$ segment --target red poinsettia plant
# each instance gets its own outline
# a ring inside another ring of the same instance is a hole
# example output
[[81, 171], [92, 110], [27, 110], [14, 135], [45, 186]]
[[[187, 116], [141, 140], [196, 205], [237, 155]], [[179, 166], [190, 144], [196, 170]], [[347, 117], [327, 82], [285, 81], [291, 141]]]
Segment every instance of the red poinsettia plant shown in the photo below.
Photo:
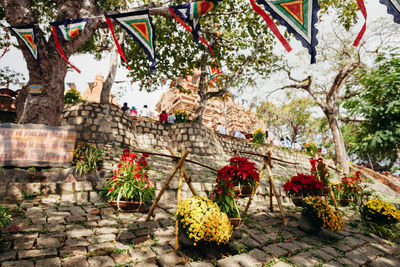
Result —
[[320, 190], [324, 187], [324, 183], [316, 179], [314, 175], [298, 173], [296, 176], [291, 177], [291, 179], [287, 181], [286, 182], [283, 186], [285, 192], [290, 195], [294, 195], [299, 194], [304, 196], [311, 195], [320, 195], [322, 190]]
[[232, 183], [232, 186], [241, 185], [249, 185], [254, 186], [255, 183], [259, 181], [259, 174], [257, 170], [254, 162], [250, 162], [247, 158], [244, 158], [239, 156], [235, 156], [230, 159], [230, 164], [224, 167], [218, 171], [217, 178], [217, 183], [219, 183], [219, 180], [223, 180], [227, 184]]
[[359, 193], [362, 189], [361, 185], [362, 181], [359, 170], [357, 172], [350, 177], [346, 177], [346, 176], [342, 178], [340, 186], [340, 195], [342, 199], [355, 199], [358, 197]]
[[330, 175], [330, 174], [327, 169], [326, 165], [323, 160], [323, 158], [321, 158], [315, 159], [313, 158], [309, 160], [312, 167], [311, 170], [311, 174], [321, 181], [327, 186], [329, 185]]
[[149, 203], [155, 197], [155, 191], [154, 182], [149, 180], [148, 173], [149, 169], [146, 158], [150, 156], [145, 152], [139, 159], [135, 153], [130, 153], [128, 149], [124, 149], [119, 162], [112, 178], [107, 181], [106, 188], [108, 190], [107, 197], [111, 200], [123, 200]]
[[230, 159], [230, 164], [220, 169], [217, 174], [216, 184], [211, 194], [210, 199], [214, 201], [220, 207], [221, 211], [227, 213], [229, 217], [238, 217], [238, 211], [235, 200], [236, 196], [233, 190], [233, 187], [239, 185], [249, 185], [254, 186], [255, 183], [259, 181], [259, 174], [256, 168], [255, 163], [251, 162], [247, 159], [239, 156], [236, 156]]

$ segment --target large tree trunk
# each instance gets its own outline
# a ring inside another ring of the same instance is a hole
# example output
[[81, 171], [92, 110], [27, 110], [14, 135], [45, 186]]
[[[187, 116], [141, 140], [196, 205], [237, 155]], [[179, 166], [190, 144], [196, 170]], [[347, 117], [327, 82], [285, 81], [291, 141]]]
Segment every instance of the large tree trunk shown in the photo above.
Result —
[[325, 113], [328, 119], [333, 138], [333, 141], [335, 145], [335, 149], [337, 157], [337, 163], [339, 166], [346, 174], [349, 173], [349, 168], [347, 160], [347, 155], [341, 130], [340, 130], [338, 122], [338, 114], [339, 113], [330, 111]]
[[[23, 42], [18, 37], [18, 42], [27, 63], [27, 67], [29, 72], [29, 80], [28, 85], [34, 83], [43, 85], [44, 91], [38, 95], [29, 94], [26, 87], [22, 89], [22, 91], [16, 102], [17, 110], [17, 121], [22, 124], [27, 123], [40, 123], [54, 126], [59, 125], [64, 103], [64, 81], [67, 71], [67, 64], [60, 56], [56, 48], [53, 35], [51, 35], [48, 40], [36, 23], [35, 27], [37, 32], [36, 36], [38, 53], [43, 74], [41, 75], [36, 62]], [[0, 2], [5, 12], [5, 16], [8, 23], [13, 26], [29, 25], [39, 21], [34, 16], [31, 9], [31, 0], [0, 0]], [[72, 0], [59, 2], [56, 18], [57, 21], [61, 21], [69, 17], [73, 19], [94, 15], [98, 15], [98, 11], [96, 10], [94, 0]], [[63, 52], [67, 58], [76, 53], [79, 48], [87, 42], [100, 23], [100, 19], [91, 19], [83, 32], [77, 37], [65, 44], [60, 41]]]
[[[118, 65], [118, 60], [119, 54], [117, 50], [117, 47], [114, 45], [110, 51], [109, 72], [107, 77], [104, 83], [102, 88], [100, 102], [103, 103], [109, 103], [111, 89], [114, 82]], [[124, 31], [122, 31], [119, 36], [119, 38], [118, 42], [121, 44], [123, 41], [125, 36]]]

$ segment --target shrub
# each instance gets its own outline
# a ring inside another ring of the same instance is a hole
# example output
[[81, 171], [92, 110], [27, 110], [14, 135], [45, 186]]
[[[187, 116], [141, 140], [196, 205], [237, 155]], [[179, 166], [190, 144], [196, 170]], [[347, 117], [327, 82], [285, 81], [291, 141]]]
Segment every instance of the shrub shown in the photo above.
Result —
[[362, 190], [361, 183], [362, 182], [359, 171], [358, 170], [355, 174], [350, 177], [346, 177], [346, 176], [342, 178], [340, 186], [340, 192], [341, 198], [352, 199], [357, 200], [360, 191]]
[[255, 130], [253, 134], [253, 138], [252, 142], [256, 144], [264, 144], [265, 142], [265, 132], [260, 128], [259, 128]]
[[183, 123], [187, 122], [189, 118], [188, 116], [188, 112], [186, 110], [182, 109], [178, 109], [174, 111], [176, 112], [175, 113], [176, 123]]
[[186, 234], [194, 243], [195, 246], [200, 242], [214, 242], [218, 244], [227, 244], [232, 234], [232, 227], [226, 214], [220, 211], [219, 206], [205, 197], [195, 196], [180, 202], [177, 207], [177, 219], [179, 224], [180, 230]]
[[[98, 164], [104, 157], [104, 151], [100, 148], [95, 147], [94, 145], [81, 144], [80, 143], [74, 151], [73, 161], [73, 165], [79, 175], [87, 174], [92, 172], [96, 170]], [[80, 157], [83, 156], [83, 158]]]
[[12, 217], [10, 213], [9, 214], [9, 209], [7, 207], [3, 207], [0, 203], [0, 227], [6, 227], [11, 221]]
[[400, 211], [396, 209], [396, 208], [393, 204], [377, 199], [372, 199], [363, 204], [362, 213], [363, 218], [367, 223], [372, 222], [381, 225], [392, 225], [400, 222]]
[[323, 201], [321, 197], [317, 196], [311, 196], [304, 198], [303, 202], [302, 211], [302, 215], [308, 218], [317, 226], [321, 227], [325, 229], [333, 232], [337, 232], [341, 231], [344, 226], [343, 219], [339, 212], [334, 210], [327, 204]]
[[327, 186], [329, 185], [330, 175], [326, 167], [326, 165], [323, 161], [323, 158], [319, 158], [316, 160], [312, 158], [311, 160], [310, 158], [310, 162], [312, 166], [311, 170], [311, 174], [321, 181]]
[[64, 103], [67, 104], [75, 103], [80, 102], [84, 102], [84, 101], [81, 97], [80, 92], [75, 88], [70, 88], [66, 93], [64, 96]]

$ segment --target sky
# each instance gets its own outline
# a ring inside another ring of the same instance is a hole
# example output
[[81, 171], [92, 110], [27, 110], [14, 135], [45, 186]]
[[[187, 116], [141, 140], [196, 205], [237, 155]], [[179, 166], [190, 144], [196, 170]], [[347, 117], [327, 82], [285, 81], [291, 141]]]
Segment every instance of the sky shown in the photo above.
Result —
[[[154, 92], [150, 93], [143, 91], [139, 91], [139, 83], [130, 84], [130, 78], [127, 78], [128, 71], [125, 66], [119, 66], [115, 80], [124, 82], [114, 84], [111, 92], [117, 96], [119, 103], [128, 102], [128, 106], [132, 106], [141, 107], [146, 104], [150, 109], [154, 109], [163, 92], [169, 88], [165, 86]], [[102, 60], [98, 61], [92, 55], [77, 55], [72, 57], [68, 60], [81, 70], [81, 75], [74, 71], [69, 71], [65, 79], [65, 83], [75, 83], [78, 90], [81, 92], [88, 88], [88, 82], [93, 82], [96, 75], [101, 74], [107, 77], [108, 71], [108, 55], [104, 56]], [[26, 63], [20, 50], [12, 47], [0, 60], [0, 68], [7, 66], [16, 71], [24, 74], [27, 82], [29, 75], [26, 67]], [[246, 95], [239, 96], [239, 98], [243, 98], [249, 101], [256, 95], [261, 95], [268, 91], [279, 87], [279, 81], [276, 77], [266, 81], [260, 81], [260, 85], [256, 88], [249, 88]], [[386, 7], [375, 0], [366, 4], [368, 14], [367, 27], [368, 32], [368, 24], [380, 17], [392, 17], [386, 11]], [[284, 57], [295, 58], [297, 51], [305, 50], [296, 39], [289, 42], [294, 50]], [[364, 20], [359, 11], [359, 24], [354, 26], [356, 33], [360, 29]], [[316, 25], [319, 29], [319, 33], [317, 39], [320, 34], [324, 34], [324, 25]], [[276, 94], [275, 99], [283, 98], [283, 94]], [[276, 44], [278, 51], [281, 45], [278, 41]], [[284, 32], [284, 28], [280, 27], [281, 32]], [[10, 37], [13, 39], [16, 37]]]

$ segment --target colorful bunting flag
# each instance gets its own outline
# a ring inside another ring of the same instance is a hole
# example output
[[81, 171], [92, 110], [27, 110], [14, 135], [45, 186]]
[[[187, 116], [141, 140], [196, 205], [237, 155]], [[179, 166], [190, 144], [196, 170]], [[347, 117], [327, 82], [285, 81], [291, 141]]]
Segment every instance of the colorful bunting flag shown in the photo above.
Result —
[[64, 54], [59, 43], [57, 35], [57, 30], [62, 36], [64, 41], [69, 41], [79, 35], [84, 29], [89, 19], [85, 18], [84, 19], [80, 19], [76, 20], [67, 19], [61, 22], [56, 22], [50, 23], [52, 30], [56, 46], [57, 49], [60, 55], [67, 63], [68, 64], [80, 74], [80, 70], [70, 63], [67, 58]]
[[5, 49], [0, 57], [0, 59], [2, 58], [7, 51], [9, 44], [9, 38], [10, 40], [8, 32], [7, 27], [4, 27], [4, 29], [6, 33], [6, 37], [7, 41], [6, 40], [6, 45]]
[[197, 82], [200, 78], [201, 74], [193, 74], [192, 79], [192, 84], [196, 84]]
[[174, 78], [173, 79], [173, 86], [177, 87], [182, 80], [182, 78], [180, 77], [176, 77]]
[[220, 74], [219, 68], [218, 68], [216, 59], [214, 58], [210, 58], [207, 63], [209, 63], [206, 65], [206, 69], [208, 76], [208, 81], [206, 82], [209, 82], [215, 79], [217, 80], [217, 75]]
[[386, 5], [388, 13], [394, 16], [394, 20], [395, 22], [400, 24], [400, 0], [379, 0], [379, 2], [385, 5]]
[[258, 0], [258, 3], [263, 4], [266, 10], [271, 13], [272, 17], [278, 20], [281, 24], [285, 26], [289, 32], [294, 34], [295, 38], [301, 41], [302, 45], [307, 48], [311, 56], [311, 64], [316, 63], [316, 50], [315, 48], [318, 42], [316, 36], [318, 31], [315, 27], [315, 24], [318, 20], [317, 14], [320, 8], [317, 0]]
[[168, 80], [167, 78], [161, 78], [161, 85], [164, 86]]
[[[152, 19], [149, 14], [149, 10], [144, 10], [142, 11], [137, 11], [133, 12], [110, 15], [106, 15], [106, 19], [112, 18], [122, 26], [133, 39], [137, 41], [147, 54], [152, 62], [150, 68], [151, 72], [156, 72], [156, 57], [154, 41], [155, 39], [155, 28], [152, 23]], [[113, 32], [113, 28], [112, 24], [107, 21], [108, 25]], [[118, 44], [117, 47], [119, 46], [117, 39], [116, 41], [115, 33], [113, 33], [114, 40]], [[121, 55], [122, 56], [123, 54], [121, 49], [118, 49]]]
[[150, 86], [153, 84], [154, 80], [155, 79], [152, 79], [148, 80], [149, 87]]
[[95, 85], [94, 84], [96, 83], [92, 82], [88, 82], [88, 84], [91, 91], [93, 89]]
[[[200, 17], [208, 12], [218, 5], [219, 0], [214, 1], [201, 1], [189, 3], [184, 4], [176, 6], [170, 6], [169, 10], [172, 14], [177, 20], [188, 32], [192, 33], [194, 42], [198, 43], [199, 40], [207, 46], [210, 50], [211, 54], [214, 54], [213, 50], [206, 40], [200, 37], [198, 33], [200, 29]], [[189, 23], [190, 27], [185, 23], [185, 22]]]
[[28, 49], [31, 54], [37, 63], [37, 64], [39, 68], [41, 76], [42, 74], [42, 70], [40, 65], [38, 49], [36, 43], [37, 42], [36, 37], [36, 31], [34, 27], [34, 25], [27, 25], [25, 26], [19, 26], [11, 27], [12, 31], [24, 42]]
[[67, 83], [67, 85], [68, 85], [70, 89], [76, 89], [76, 87], [75, 83]]

